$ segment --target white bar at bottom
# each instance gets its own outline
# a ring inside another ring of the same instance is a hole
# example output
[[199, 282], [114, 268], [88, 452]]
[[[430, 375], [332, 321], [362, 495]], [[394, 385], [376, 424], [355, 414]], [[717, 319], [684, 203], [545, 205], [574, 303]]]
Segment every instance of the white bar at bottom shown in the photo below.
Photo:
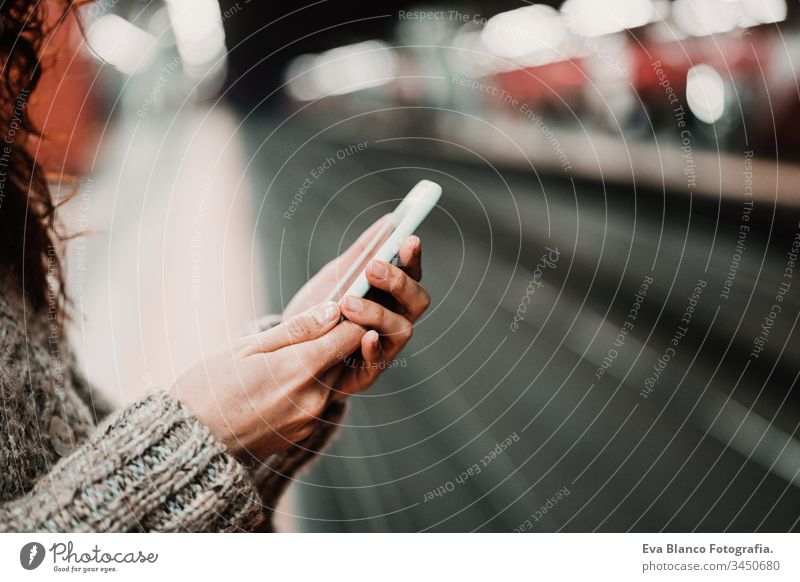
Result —
[[[248, 580], [402, 581], [453, 580], [461, 581], [572, 580], [694, 580], [773, 581], [799, 580], [800, 538], [794, 534], [274, 534], [31, 534], [0, 534], [0, 570], [5, 580], [62, 580], [89, 577], [110, 580], [219, 580], [225, 582]], [[20, 555], [24, 545], [36, 542], [45, 548], [45, 558], [35, 570], [26, 570], [21, 564], [31, 553]]]

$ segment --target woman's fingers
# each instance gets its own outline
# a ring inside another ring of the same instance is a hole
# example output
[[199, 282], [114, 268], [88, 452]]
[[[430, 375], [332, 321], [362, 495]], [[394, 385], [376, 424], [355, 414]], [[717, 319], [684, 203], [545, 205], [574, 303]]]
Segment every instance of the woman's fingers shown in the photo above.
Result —
[[341, 313], [337, 303], [330, 301], [316, 306], [306, 311], [288, 319], [279, 325], [253, 336], [252, 348], [254, 352], [270, 352], [287, 346], [320, 338], [333, 328], [339, 320]]
[[340, 307], [343, 313], [348, 320], [380, 333], [389, 347], [388, 352], [393, 355], [409, 340], [413, 332], [413, 325], [408, 319], [375, 302], [357, 297], [347, 296], [341, 302]]
[[421, 241], [418, 236], [413, 235], [403, 242], [398, 255], [399, 256], [400, 264], [405, 272], [415, 280], [420, 281], [422, 276], [421, 265]]
[[335, 364], [344, 362], [360, 347], [362, 337], [367, 331], [360, 325], [351, 321], [342, 321], [326, 334], [318, 338], [285, 348], [287, 358], [300, 358], [306, 370], [318, 378], [322, 373]]
[[430, 297], [427, 291], [407, 273], [398, 267], [378, 260], [374, 260], [369, 263], [367, 270], [367, 280], [372, 286], [389, 293], [412, 322], [417, 320], [430, 304]]
[[370, 330], [362, 337], [361, 344], [361, 352], [364, 362], [370, 364], [380, 362], [383, 352], [379, 334], [374, 330]]

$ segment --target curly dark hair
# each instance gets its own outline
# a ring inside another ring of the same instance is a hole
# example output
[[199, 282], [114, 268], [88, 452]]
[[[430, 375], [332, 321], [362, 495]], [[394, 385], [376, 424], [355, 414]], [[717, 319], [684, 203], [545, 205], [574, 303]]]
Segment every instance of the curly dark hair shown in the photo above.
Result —
[[35, 90], [42, 74], [41, 49], [49, 34], [62, 24], [74, 6], [83, 2], [79, 0], [0, 0], [0, 55], [2, 62], [0, 85], [0, 203], [0, 275], [3, 279], [4, 292], [19, 291], [36, 312], [46, 311], [61, 322], [67, 302], [59, 244], [65, 239], [58, 232], [56, 220], [56, 205], [51, 195], [44, 171], [30, 151], [30, 141], [42, 137], [27, 114], [30, 97]]

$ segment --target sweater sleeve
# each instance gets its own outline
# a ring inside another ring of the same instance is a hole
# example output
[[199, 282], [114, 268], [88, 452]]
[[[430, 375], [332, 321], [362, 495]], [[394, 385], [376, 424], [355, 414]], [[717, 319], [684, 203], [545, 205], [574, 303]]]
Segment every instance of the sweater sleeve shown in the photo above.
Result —
[[0, 504], [0, 531], [58, 531], [81, 532], [139, 531], [253, 531], [264, 518], [258, 493], [245, 467], [226, 452], [226, 447], [180, 403], [164, 391], [156, 391], [112, 416], [101, 425], [93, 438], [59, 461], [23, 496]]

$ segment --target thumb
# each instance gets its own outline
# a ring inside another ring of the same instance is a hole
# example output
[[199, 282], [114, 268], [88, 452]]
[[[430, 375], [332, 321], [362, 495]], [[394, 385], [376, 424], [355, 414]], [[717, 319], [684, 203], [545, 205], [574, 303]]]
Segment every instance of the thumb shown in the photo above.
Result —
[[258, 334], [254, 337], [257, 352], [271, 352], [286, 346], [304, 342], [321, 337], [329, 331], [339, 322], [341, 315], [337, 302], [330, 301], [315, 306], [299, 314], [288, 319], [279, 325]]

